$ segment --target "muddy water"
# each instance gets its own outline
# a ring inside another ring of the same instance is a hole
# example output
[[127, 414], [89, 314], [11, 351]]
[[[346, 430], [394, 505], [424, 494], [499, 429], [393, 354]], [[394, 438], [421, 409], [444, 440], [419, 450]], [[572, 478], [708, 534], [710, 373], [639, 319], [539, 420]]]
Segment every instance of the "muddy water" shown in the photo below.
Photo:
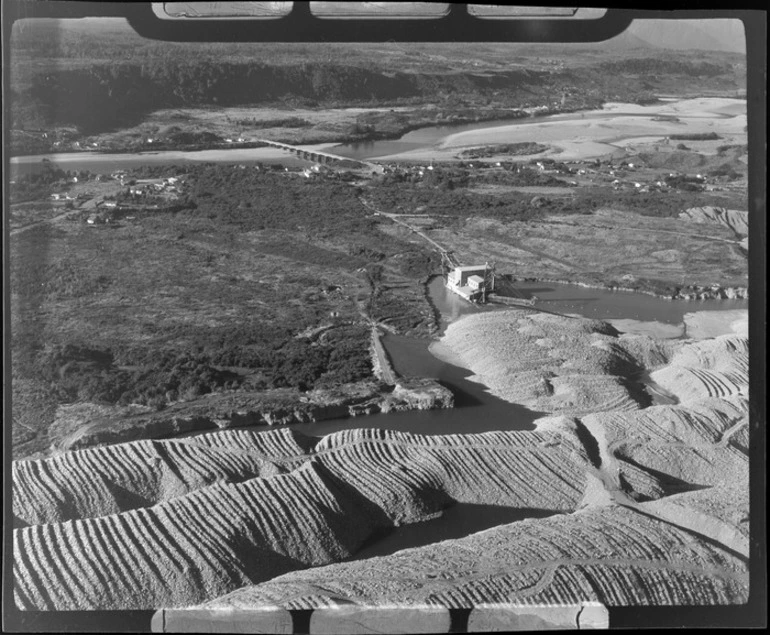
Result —
[[120, 170], [125, 170], [145, 165], [185, 165], [205, 162], [249, 164], [261, 163], [268, 164], [279, 164], [292, 167], [305, 167], [310, 163], [286, 152], [273, 148], [255, 148], [253, 149], [233, 149], [188, 151], [167, 151], [132, 153], [117, 153], [77, 152], [11, 157], [10, 162], [10, 175], [12, 179], [42, 171], [44, 160], [51, 161], [64, 170], [76, 171], [86, 170], [96, 173], [108, 174]]

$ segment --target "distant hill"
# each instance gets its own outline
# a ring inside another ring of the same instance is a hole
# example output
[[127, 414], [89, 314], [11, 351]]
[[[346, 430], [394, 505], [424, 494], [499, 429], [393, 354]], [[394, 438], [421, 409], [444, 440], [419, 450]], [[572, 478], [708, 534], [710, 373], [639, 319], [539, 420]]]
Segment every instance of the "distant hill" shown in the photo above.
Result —
[[647, 48], [684, 50], [688, 49], [745, 53], [746, 49], [745, 36], [742, 21], [735, 19], [715, 19], [713, 20], [637, 20], [621, 35], [608, 41], [606, 45], [614, 50], [633, 48]]

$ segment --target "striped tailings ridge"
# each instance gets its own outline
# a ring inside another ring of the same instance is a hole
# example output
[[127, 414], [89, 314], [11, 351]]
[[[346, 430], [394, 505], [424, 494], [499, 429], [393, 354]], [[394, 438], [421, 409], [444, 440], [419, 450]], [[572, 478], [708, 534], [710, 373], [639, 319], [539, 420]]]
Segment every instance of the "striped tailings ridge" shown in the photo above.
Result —
[[233, 450], [237, 449], [260, 454], [271, 459], [281, 459], [308, 454], [315, 442], [312, 438], [288, 428], [279, 428], [261, 432], [248, 429], [230, 430], [203, 434], [186, 439], [187, 442], [197, 445], [206, 446], [227, 450]]
[[390, 556], [343, 563], [288, 574], [258, 585], [248, 587], [204, 605], [209, 608], [237, 606], [246, 601], [255, 604], [265, 601], [289, 608], [311, 609], [331, 601], [369, 605], [438, 605], [453, 608], [469, 607], [479, 603], [546, 604], [571, 604], [593, 600], [611, 606], [641, 605], [726, 604], [745, 602], [748, 591], [748, 570], [743, 562], [715, 544], [677, 527], [631, 509], [609, 505], [542, 519], [531, 519], [490, 529], [461, 539], [398, 552]]
[[147, 440], [74, 451], [47, 459], [14, 462], [12, 468], [14, 514], [26, 524], [39, 524], [106, 515], [155, 504], [222, 480], [241, 481], [262, 474], [274, 474], [281, 470], [257, 454], [225, 451], [173, 441], [155, 441]]
[[[107, 516], [27, 527], [14, 530], [14, 570], [16, 602], [24, 610], [148, 609], [189, 605], [302, 566], [326, 564], [350, 556], [373, 531], [373, 526], [358, 514], [358, 501], [346, 499], [320, 467], [310, 463], [287, 475], [253, 479], [239, 484], [218, 484], [152, 507]], [[350, 517], [359, 517], [356, 523], [350, 523]]]

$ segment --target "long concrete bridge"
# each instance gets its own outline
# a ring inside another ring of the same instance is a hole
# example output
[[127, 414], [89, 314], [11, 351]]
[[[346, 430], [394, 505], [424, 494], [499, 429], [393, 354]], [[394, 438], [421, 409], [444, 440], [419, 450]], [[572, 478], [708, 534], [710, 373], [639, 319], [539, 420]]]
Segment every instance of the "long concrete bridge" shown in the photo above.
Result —
[[322, 151], [295, 146], [275, 141], [263, 139], [256, 140], [268, 145], [291, 153], [301, 158], [319, 163], [330, 164], [341, 163], [353, 167], [367, 168], [373, 171], [382, 171], [382, 166], [366, 161], [362, 161], [345, 157]]

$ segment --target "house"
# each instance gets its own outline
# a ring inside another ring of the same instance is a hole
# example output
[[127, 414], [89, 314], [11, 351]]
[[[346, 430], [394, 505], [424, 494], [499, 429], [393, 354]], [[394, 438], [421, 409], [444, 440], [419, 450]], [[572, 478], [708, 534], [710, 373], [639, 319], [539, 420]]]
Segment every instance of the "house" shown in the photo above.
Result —
[[86, 222], [90, 225], [99, 225], [112, 222], [109, 216], [102, 214], [93, 214], [88, 217]]

